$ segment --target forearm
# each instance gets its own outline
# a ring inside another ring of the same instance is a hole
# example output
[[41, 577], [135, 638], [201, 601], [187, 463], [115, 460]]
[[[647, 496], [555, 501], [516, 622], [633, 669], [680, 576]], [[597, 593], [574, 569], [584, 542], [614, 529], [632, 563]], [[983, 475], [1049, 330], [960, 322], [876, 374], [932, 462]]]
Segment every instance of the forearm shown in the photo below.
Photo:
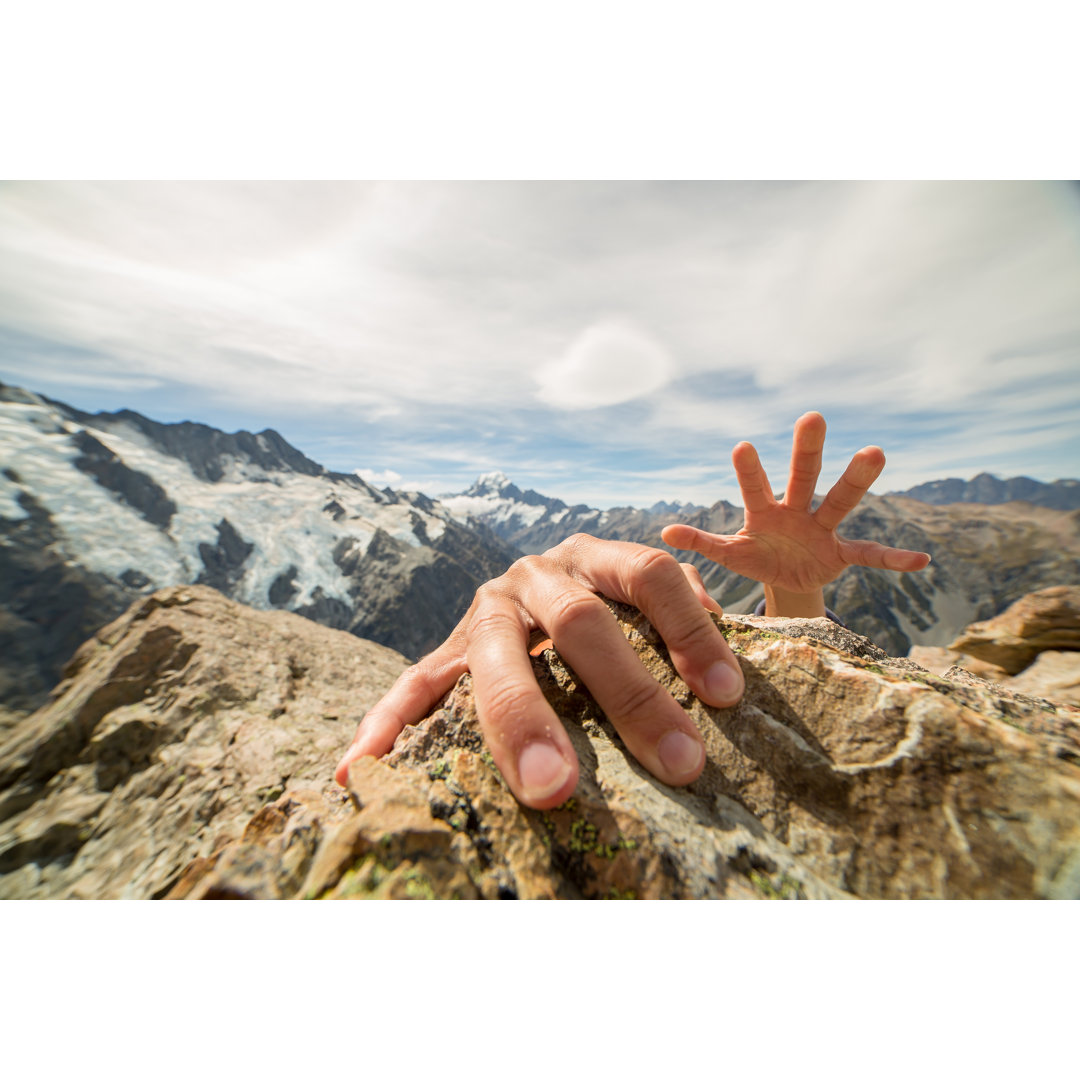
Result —
[[809, 618], [826, 617], [826, 610], [822, 588], [808, 593], [795, 593], [766, 584], [764, 588], [766, 604], [765, 615], [794, 618]]

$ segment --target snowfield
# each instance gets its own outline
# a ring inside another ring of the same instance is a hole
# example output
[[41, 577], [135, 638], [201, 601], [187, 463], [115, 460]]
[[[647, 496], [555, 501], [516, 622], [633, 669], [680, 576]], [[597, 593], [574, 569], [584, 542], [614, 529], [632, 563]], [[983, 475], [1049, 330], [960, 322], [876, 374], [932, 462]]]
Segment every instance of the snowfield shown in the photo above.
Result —
[[[253, 545], [234, 598], [257, 607], [267, 607], [270, 584], [288, 566], [296, 566], [294, 606], [310, 602], [317, 587], [326, 595], [349, 603], [348, 582], [332, 558], [336, 545], [345, 538], [359, 554], [366, 551], [378, 528], [412, 548], [438, 539], [445, 530], [444, 510], [426, 511], [406, 501], [394, 502], [358, 481], [269, 470], [237, 457], [221, 458], [225, 476], [215, 484], [199, 478], [186, 461], [166, 453], [134, 425], [111, 420], [100, 428], [72, 421], [41, 399], [0, 404], [0, 516], [14, 522], [29, 516], [18, 497], [25, 489], [50, 515], [65, 557], [117, 581], [130, 569], [144, 574], [154, 588], [195, 579], [205, 570], [200, 545], [218, 545], [218, 524], [226, 518], [245, 543]], [[82, 453], [71, 437], [85, 429], [132, 470], [150, 476], [177, 507], [166, 529], [151, 523], [121, 495], [110, 490], [74, 464]]]

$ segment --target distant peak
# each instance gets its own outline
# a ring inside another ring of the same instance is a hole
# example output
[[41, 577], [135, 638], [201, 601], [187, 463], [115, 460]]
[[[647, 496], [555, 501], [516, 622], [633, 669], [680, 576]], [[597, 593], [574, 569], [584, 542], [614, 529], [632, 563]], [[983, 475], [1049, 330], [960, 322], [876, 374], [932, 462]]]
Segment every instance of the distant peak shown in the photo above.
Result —
[[513, 497], [517, 497], [520, 493], [503, 471], [493, 471], [481, 474], [468, 490], [467, 494], [477, 495], [484, 494], [501, 494], [506, 493]]

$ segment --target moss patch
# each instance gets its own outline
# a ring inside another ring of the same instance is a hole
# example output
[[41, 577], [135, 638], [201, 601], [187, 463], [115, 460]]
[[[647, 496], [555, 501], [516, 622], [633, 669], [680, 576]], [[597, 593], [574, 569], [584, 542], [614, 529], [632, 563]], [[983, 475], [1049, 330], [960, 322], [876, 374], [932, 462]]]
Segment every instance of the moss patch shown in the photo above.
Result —
[[773, 900], [792, 900], [805, 899], [805, 895], [802, 891], [800, 883], [786, 874], [768, 876], [758, 870], [752, 870], [749, 875], [750, 880], [756, 890], [763, 898]]

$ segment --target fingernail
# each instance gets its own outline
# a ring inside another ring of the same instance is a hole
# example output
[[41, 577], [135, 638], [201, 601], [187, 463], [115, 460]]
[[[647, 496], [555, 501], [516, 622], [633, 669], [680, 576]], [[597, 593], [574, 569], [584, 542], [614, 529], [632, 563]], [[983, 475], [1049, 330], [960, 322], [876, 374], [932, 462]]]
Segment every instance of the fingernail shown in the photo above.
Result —
[[658, 755], [668, 774], [674, 778], [684, 777], [696, 773], [702, 762], [705, 753], [703, 745], [683, 731], [676, 730], [668, 733], [660, 741], [657, 748]]
[[340, 785], [345, 786], [347, 779], [347, 767], [354, 760], [356, 756], [350, 748], [343, 756], [336, 766], [334, 772], [335, 778]]
[[554, 745], [547, 741], [539, 740], [526, 745], [519, 757], [519, 775], [524, 794], [527, 798], [537, 800], [550, 796], [564, 784], [571, 770], [571, 766]]
[[723, 661], [717, 661], [705, 672], [704, 687], [709, 703], [730, 705], [735, 703], [742, 695], [744, 688], [744, 680], [740, 672]]

